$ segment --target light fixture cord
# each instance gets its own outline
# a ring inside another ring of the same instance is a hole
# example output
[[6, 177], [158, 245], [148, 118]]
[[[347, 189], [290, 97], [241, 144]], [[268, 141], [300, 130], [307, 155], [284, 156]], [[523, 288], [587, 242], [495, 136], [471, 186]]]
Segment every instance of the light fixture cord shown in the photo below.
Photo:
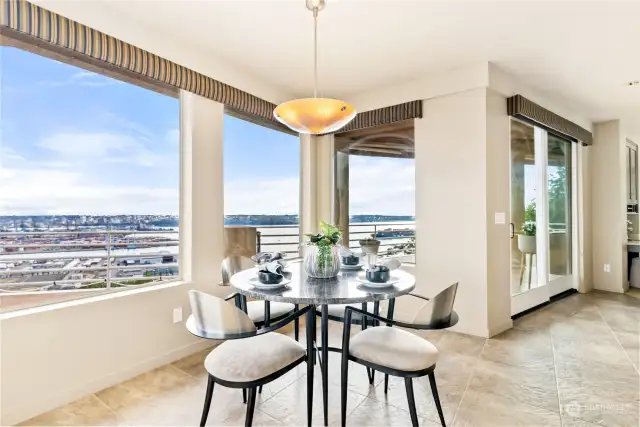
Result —
[[314, 22], [314, 98], [317, 98], [318, 92], [318, 73], [317, 50], [317, 37], [318, 15], [318, 8], [314, 6], [313, 10]]

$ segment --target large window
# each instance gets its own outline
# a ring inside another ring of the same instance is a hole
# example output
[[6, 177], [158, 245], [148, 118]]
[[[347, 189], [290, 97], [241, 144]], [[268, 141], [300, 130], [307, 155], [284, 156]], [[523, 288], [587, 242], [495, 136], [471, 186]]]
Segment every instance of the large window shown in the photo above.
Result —
[[12, 47], [1, 46], [1, 76], [0, 219], [0, 309], [9, 309], [51, 300], [61, 294], [88, 295], [100, 290], [123, 289], [178, 277], [179, 135], [179, 101], [175, 98]]
[[255, 228], [257, 233], [255, 247], [246, 248], [248, 252], [259, 251], [282, 251], [288, 256], [296, 256], [298, 252], [299, 236], [299, 195], [300, 149], [299, 137], [227, 115], [224, 124], [224, 159], [225, 225], [229, 226]]
[[337, 161], [339, 165], [344, 165], [348, 155], [348, 168], [339, 166], [336, 182], [338, 196], [336, 201], [341, 217], [346, 219], [346, 211], [348, 211], [349, 246], [356, 251], [361, 248], [361, 239], [375, 237], [378, 241], [378, 257], [398, 257], [404, 262], [415, 262], [416, 243], [415, 234], [415, 148], [413, 119], [382, 126], [355, 130], [342, 133], [336, 137]]
[[415, 262], [415, 160], [411, 158], [400, 158], [354, 155], [349, 155], [349, 203], [351, 248], [359, 248], [358, 240], [374, 235], [381, 241], [378, 255], [399, 257], [405, 262]]

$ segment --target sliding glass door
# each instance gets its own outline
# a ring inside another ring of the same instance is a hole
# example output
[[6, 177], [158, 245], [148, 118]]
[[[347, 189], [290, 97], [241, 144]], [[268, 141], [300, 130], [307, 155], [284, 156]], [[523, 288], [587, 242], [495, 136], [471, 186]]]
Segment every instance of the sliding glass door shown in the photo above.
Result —
[[511, 274], [512, 315], [549, 301], [549, 297], [574, 287], [574, 246], [573, 242], [574, 206], [574, 174], [575, 156], [572, 143], [547, 132], [543, 129], [512, 119], [511, 126]]

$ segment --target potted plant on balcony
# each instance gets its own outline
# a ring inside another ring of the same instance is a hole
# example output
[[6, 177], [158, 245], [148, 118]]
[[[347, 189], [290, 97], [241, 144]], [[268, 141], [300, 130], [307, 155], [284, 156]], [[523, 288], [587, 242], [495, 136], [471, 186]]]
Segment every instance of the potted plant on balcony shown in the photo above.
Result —
[[518, 248], [522, 253], [535, 254], [536, 252], [536, 205], [534, 201], [531, 201], [525, 210], [525, 219], [522, 225], [521, 234], [518, 234]]
[[522, 226], [522, 233], [518, 235], [518, 248], [522, 253], [535, 254], [536, 252], [536, 223], [531, 221], [525, 221]]
[[377, 255], [380, 245], [380, 240], [376, 239], [375, 234], [371, 234], [371, 236], [364, 239], [360, 239], [359, 242], [363, 252], [366, 255]]
[[321, 278], [323, 279], [336, 277], [340, 269], [340, 251], [341, 247], [340, 242], [342, 238], [342, 230], [331, 224], [321, 221], [320, 226], [321, 231], [317, 234], [305, 234], [308, 240], [303, 244], [306, 248], [303, 265], [308, 276], [312, 278]]

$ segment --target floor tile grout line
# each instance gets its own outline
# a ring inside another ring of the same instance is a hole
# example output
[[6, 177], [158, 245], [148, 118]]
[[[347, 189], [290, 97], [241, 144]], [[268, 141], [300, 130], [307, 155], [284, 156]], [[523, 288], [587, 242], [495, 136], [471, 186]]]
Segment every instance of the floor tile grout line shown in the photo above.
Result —
[[457, 406], [451, 421], [451, 425], [455, 425], [456, 418], [469, 388], [478, 367], [478, 364], [481, 359], [482, 354], [486, 346], [487, 342], [489, 338], [486, 338], [484, 343], [479, 353], [476, 357], [476, 365], [473, 370], [470, 376], [466, 386], [462, 394], [460, 401]]
[[556, 388], [556, 394], [558, 405], [558, 409], [560, 417], [560, 422], [561, 426], [564, 426], [564, 420], [562, 406], [560, 398], [558, 372], [556, 361], [556, 357], [554, 343], [554, 338], [550, 328], [549, 330], [549, 335], [551, 342], [551, 348], [552, 352], [554, 369], [554, 373]]
[[597, 311], [599, 315], [607, 326], [608, 327], [611, 334], [616, 341], [627, 357], [627, 358], [638, 374], [640, 374], [640, 371], [636, 365], [631, 358], [629, 354], [620, 341], [616, 335], [613, 329], [609, 323], [606, 320], [602, 314], [599, 307], [595, 306]]
[[121, 420], [122, 417], [120, 416], [116, 410], [112, 408], [105, 402], [99, 397], [97, 393], [93, 393], [93, 396], [109, 411], [115, 416], [117, 420]]

